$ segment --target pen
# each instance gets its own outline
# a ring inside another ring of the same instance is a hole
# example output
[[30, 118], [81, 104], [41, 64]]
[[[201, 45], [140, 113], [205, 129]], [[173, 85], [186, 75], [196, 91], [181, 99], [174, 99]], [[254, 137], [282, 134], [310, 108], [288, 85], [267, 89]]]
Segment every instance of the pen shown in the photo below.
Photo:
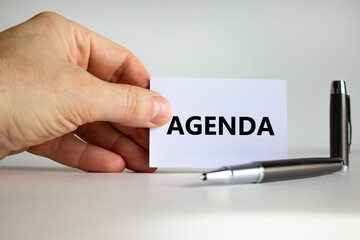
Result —
[[201, 178], [205, 181], [223, 183], [258, 183], [265, 182], [286, 180], [310, 177], [318, 176], [339, 171], [343, 169], [343, 160], [340, 158], [300, 158], [298, 159], [272, 160], [273, 161], [256, 161], [251, 163], [229, 167], [225, 167], [208, 172], [202, 174]]
[[349, 154], [351, 142], [351, 136], [350, 97], [347, 93], [346, 89], [346, 85], [344, 80], [337, 80], [332, 82], [331, 86], [330, 109], [330, 157], [338, 157], [344, 160], [344, 163], [347, 167], [349, 164]]

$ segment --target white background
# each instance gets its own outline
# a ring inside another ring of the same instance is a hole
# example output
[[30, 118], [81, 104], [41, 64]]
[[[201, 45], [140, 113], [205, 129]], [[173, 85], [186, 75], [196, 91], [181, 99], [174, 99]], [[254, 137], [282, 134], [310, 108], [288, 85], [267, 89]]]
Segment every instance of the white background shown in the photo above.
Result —
[[271, 1], [267, 0], [229, 1], [169, 1], [118, 1], [65, 1], [34, 0], [30, 1], [8, 1], [0, 0], [0, 32], [25, 20], [42, 11], [54, 11], [85, 26], [130, 49], [141, 60], [152, 76], [182, 77], [231, 78], [261, 78], [286, 79], [288, 86], [288, 140], [289, 152], [296, 151], [321, 150], [323, 155], [328, 153], [329, 145], [329, 101], [330, 81], [334, 79], [345, 79], [352, 98], [353, 150], [359, 149], [359, 137], [360, 131], [358, 125], [360, 118], [358, 103], [360, 102], [360, 1], [335, 0], [323, 1]]

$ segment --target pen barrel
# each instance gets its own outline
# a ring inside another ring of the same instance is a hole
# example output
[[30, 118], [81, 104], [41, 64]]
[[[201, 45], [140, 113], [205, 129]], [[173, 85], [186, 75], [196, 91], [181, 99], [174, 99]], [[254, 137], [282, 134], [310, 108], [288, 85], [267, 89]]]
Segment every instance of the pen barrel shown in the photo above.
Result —
[[310, 159], [300, 159], [282, 160], [278, 160], [266, 162], [266, 161], [260, 162], [264, 170], [264, 176], [262, 182], [278, 181], [285, 180], [302, 178], [318, 176], [323, 175], [334, 172], [340, 171], [343, 166], [343, 160], [339, 158], [314, 158]]
[[344, 163], [347, 167], [349, 164], [349, 122], [348, 103], [349, 105], [348, 95], [344, 94], [331, 94], [330, 101], [330, 157], [333, 158], [338, 157], [344, 160]]

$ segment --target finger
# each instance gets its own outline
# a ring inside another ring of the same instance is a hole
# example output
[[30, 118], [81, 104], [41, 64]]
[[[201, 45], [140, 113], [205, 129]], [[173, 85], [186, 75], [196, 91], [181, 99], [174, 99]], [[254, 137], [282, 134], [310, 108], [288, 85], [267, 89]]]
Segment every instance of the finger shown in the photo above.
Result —
[[[143, 127], [147, 128], [160, 126], [169, 121], [172, 115], [172, 108], [169, 102], [164, 98], [158, 94], [149, 90], [134, 86], [122, 84], [115, 84], [102, 81], [85, 72], [88, 78], [92, 78], [95, 83], [91, 85], [96, 88], [93, 92], [93, 95], [87, 98], [89, 106], [87, 108], [88, 113], [80, 113], [84, 116], [90, 116], [94, 118], [85, 122], [104, 121], [113, 122], [132, 127]], [[78, 105], [81, 106], [84, 104], [81, 98]]]
[[78, 139], [72, 134], [67, 134], [61, 137], [30, 148], [27, 150], [31, 153], [49, 158], [64, 165], [91, 172], [120, 172], [124, 170], [125, 166], [125, 161], [117, 154], [102, 148], [85, 143]]
[[19, 150], [15, 150], [10, 152], [8, 155], [14, 155], [25, 151], [29, 148], [28, 147], [24, 147], [26, 148], [23, 148]]
[[143, 148], [148, 151], [149, 151], [149, 129], [147, 128], [137, 128], [129, 127], [114, 123], [111, 123], [112, 126], [131, 139]]
[[31, 28], [33, 31], [40, 30], [44, 30], [44, 27], [50, 27], [49, 31], [44, 31], [49, 39], [53, 39], [53, 43], [61, 43], [59, 45], [63, 51], [63, 58], [69, 62], [78, 66], [86, 70], [95, 76], [103, 80], [120, 83], [135, 85], [144, 88], [149, 88], [149, 74], [139, 60], [127, 49], [89, 30], [77, 23], [67, 19], [55, 13], [45, 12], [37, 15], [23, 24], [36, 24]]
[[149, 168], [149, 156], [148, 151], [145, 150], [133, 141], [116, 130], [110, 124], [102, 122], [97, 122], [95, 123], [87, 124], [78, 128], [74, 133], [87, 142], [105, 149], [107, 149], [120, 155], [125, 160], [126, 164], [126, 168], [139, 172], [154, 172], [157, 168]]
[[0, 153], [0, 160], [1, 160], [7, 156], [9, 156], [13, 155], [18, 154], [27, 150], [29, 148], [27, 147], [17, 150], [9, 151], [8, 153], [8, 151]]
[[[83, 34], [76, 32], [72, 33], [77, 36], [77, 40], [76, 45], [79, 58], [86, 58], [76, 62], [84, 62], [88, 61], [87, 67], [87, 71], [100, 79], [112, 82], [135, 85], [144, 88], [149, 88], [150, 75], [145, 68], [135, 55], [133, 54], [127, 49], [83, 27], [76, 23], [77, 28], [72, 28], [76, 31], [80, 29]], [[84, 49], [87, 49], [88, 54], [84, 54]], [[82, 47], [84, 46], [90, 46], [88, 47]], [[66, 49], [69, 51], [72, 49]]]
[[135, 55], [134, 55], [128, 50], [108, 40], [97, 34], [93, 34], [94, 37], [91, 38], [91, 45], [89, 63], [87, 71], [101, 79], [117, 83], [129, 84], [145, 88], [149, 88], [150, 80], [150, 75], [142, 64]]

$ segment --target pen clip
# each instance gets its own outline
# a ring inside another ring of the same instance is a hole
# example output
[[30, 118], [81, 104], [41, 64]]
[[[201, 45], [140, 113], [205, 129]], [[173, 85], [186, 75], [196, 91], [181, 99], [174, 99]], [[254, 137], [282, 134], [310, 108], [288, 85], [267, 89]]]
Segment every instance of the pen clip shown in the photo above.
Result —
[[348, 137], [349, 135], [348, 143], [349, 143], [348, 145], [348, 149], [350, 153], [350, 148], [352, 141], [352, 130], [351, 113], [350, 96], [351, 95], [347, 94], [347, 109], [348, 125], [348, 130], [349, 128]]

